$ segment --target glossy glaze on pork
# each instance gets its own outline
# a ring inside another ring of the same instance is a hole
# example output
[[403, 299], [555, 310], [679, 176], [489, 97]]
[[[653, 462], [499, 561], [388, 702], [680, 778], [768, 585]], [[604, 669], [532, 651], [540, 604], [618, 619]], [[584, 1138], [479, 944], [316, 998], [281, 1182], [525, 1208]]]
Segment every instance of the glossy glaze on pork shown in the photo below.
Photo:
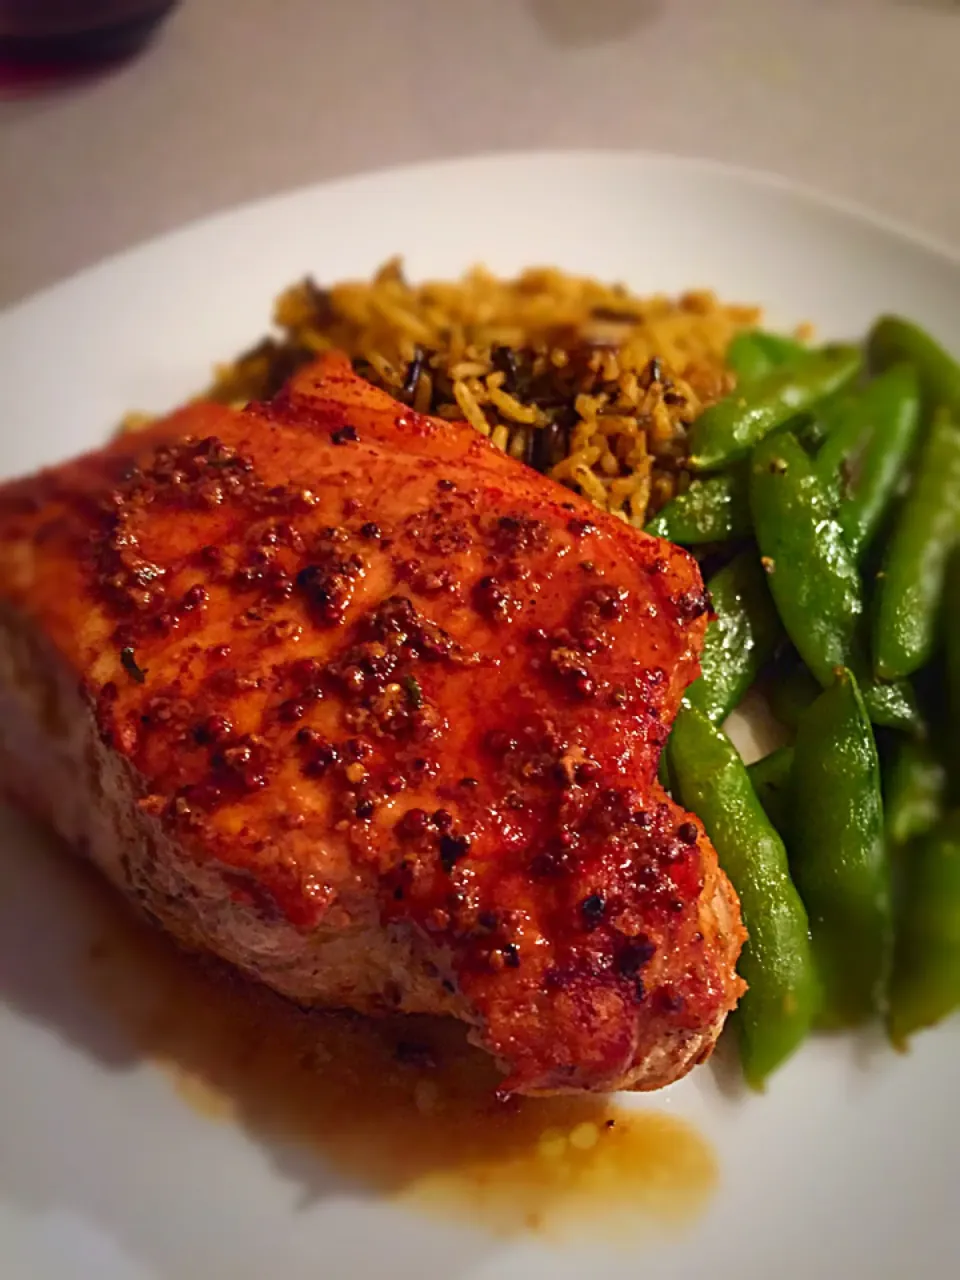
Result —
[[210, 949], [300, 1002], [447, 1013], [471, 1022], [478, 1041], [504, 1064], [506, 1091], [651, 1088], [670, 1082], [708, 1053], [742, 986], [734, 968], [743, 937], [736, 898], [698, 821], [671, 801], [656, 779], [658, 757], [685, 686], [695, 677], [709, 607], [694, 560], [672, 545], [637, 532], [495, 450], [470, 428], [419, 416], [359, 379], [334, 355], [301, 373], [276, 400], [241, 411], [199, 403], [83, 459], [0, 489], [0, 760], [6, 792], [47, 820], [186, 946]]

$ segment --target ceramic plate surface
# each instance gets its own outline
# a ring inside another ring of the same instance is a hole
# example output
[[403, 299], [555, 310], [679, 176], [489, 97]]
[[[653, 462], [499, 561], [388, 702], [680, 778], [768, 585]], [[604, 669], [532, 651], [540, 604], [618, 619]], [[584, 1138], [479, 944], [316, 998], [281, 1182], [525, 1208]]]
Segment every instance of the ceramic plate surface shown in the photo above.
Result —
[[[88, 880], [20, 818], [0, 812], [0, 1272], [5, 1280], [159, 1280], [365, 1277], [524, 1280], [648, 1275], [663, 1280], [791, 1280], [795, 1277], [937, 1277], [960, 1274], [960, 1107], [957, 1103], [960, 1024], [921, 1036], [909, 1056], [897, 1056], [869, 1035], [816, 1039], [776, 1076], [763, 1098], [732, 1087], [722, 1071], [705, 1068], [661, 1094], [628, 1103], [688, 1121], [716, 1156], [718, 1182], [699, 1210], [680, 1225], [649, 1215], [633, 1239], [605, 1230], [572, 1232], [563, 1246], [535, 1231], [501, 1236], [453, 1214], [424, 1213], [341, 1173], [313, 1150], [274, 1137], [255, 1118], [230, 1122], [190, 1103], [164, 1070], [138, 1050], [120, 1016], [86, 979], [84, 960], [102, 925]], [[761, 301], [773, 326], [811, 319], [824, 337], [858, 334], [883, 310], [909, 314], [960, 352], [960, 262], [948, 253], [864, 215], [772, 181], [694, 162], [625, 154], [550, 154], [496, 157], [388, 172], [298, 191], [199, 223], [117, 257], [22, 303], [0, 316], [0, 476], [20, 473], [96, 445], [129, 407], [160, 410], [201, 386], [211, 363], [243, 348], [261, 332], [278, 289], [309, 271], [323, 281], [366, 274], [388, 256], [401, 251], [411, 276], [452, 276], [478, 260], [505, 274], [539, 262], [625, 282], [643, 293], [707, 285], [726, 298]]]

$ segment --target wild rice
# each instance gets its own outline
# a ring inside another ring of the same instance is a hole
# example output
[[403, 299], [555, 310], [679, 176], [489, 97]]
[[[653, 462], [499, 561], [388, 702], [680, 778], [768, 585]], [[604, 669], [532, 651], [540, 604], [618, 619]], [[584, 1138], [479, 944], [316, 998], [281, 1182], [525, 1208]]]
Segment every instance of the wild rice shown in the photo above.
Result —
[[704, 407], [733, 389], [724, 356], [732, 335], [760, 319], [757, 307], [724, 304], [708, 291], [640, 298], [621, 285], [609, 285], [549, 268], [531, 268], [514, 279], [501, 279], [478, 267], [459, 280], [409, 284], [396, 258], [385, 264], [369, 282], [348, 282], [321, 289], [310, 278], [286, 290], [277, 301], [274, 320], [280, 331], [217, 372], [209, 397], [239, 403], [272, 395], [295, 369], [325, 350], [343, 348], [363, 375], [415, 409], [451, 419], [465, 419], [502, 449], [582, 493], [599, 505], [638, 526], [688, 480], [683, 469], [688, 426]]

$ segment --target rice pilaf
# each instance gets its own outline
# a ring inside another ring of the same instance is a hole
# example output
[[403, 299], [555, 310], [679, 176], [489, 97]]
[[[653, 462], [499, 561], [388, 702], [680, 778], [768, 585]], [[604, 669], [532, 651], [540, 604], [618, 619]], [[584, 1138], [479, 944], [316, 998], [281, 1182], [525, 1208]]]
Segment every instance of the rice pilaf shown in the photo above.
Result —
[[530, 268], [514, 279], [500, 279], [479, 266], [457, 281], [407, 282], [398, 258], [387, 262], [369, 282], [347, 282], [320, 289], [310, 278], [286, 290], [277, 300], [274, 320], [280, 331], [218, 371], [207, 395], [220, 401], [241, 402], [272, 396], [294, 370], [328, 349], [344, 349], [360, 373], [416, 410], [470, 423], [497, 446], [590, 498], [599, 506], [638, 526], [688, 482], [683, 467], [688, 426], [702, 409], [731, 390], [734, 379], [724, 363], [727, 346], [736, 331], [757, 325], [760, 313], [755, 306], [723, 304], [708, 291], [642, 298], [624, 288], [546, 268]]

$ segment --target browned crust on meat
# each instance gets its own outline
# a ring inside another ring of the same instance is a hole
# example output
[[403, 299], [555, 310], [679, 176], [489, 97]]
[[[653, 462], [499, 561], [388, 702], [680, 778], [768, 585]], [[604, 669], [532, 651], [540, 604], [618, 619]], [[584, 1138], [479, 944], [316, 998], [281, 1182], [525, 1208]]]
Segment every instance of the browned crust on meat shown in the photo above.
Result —
[[211, 950], [301, 1002], [448, 1013], [466, 1019], [508, 1072], [506, 1087], [526, 1092], [659, 1086], [681, 1075], [708, 1052], [742, 986], [733, 969], [743, 937], [737, 902], [703, 830], [656, 783], [657, 759], [683, 689], [697, 673], [707, 607], [694, 561], [669, 544], [638, 534], [492, 450], [469, 429], [421, 418], [365, 385], [336, 357], [304, 373], [278, 401], [240, 413], [198, 404], [136, 438], [0, 492], [0, 758], [6, 791], [41, 814], [185, 945]]

